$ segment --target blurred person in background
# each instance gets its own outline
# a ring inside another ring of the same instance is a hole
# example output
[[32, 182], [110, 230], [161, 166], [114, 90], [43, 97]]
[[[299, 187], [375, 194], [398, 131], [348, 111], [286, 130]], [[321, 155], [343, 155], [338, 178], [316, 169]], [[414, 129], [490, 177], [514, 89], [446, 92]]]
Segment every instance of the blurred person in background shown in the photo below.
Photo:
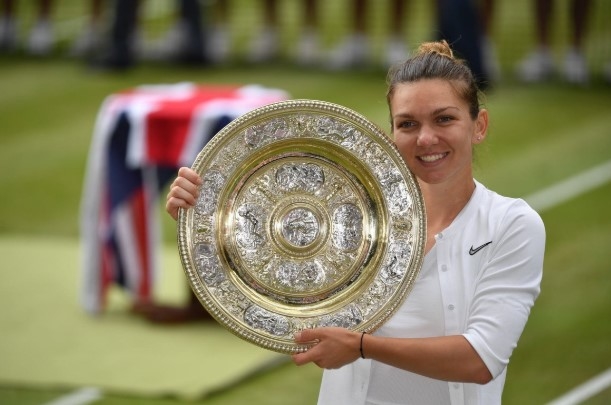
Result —
[[260, 63], [272, 61], [278, 58], [280, 53], [280, 40], [278, 10], [279, 4], [277, 0], [260, 0], [263, 10], [263, 25], [258, 33], [255, 33], [250, 41], [248, 53], [246, 57], [247, 61], [253, 63]]
[[[520, 80], [531, 83], [545, 80], [551, 77], [556, 71], [554, 59], [551, 49], [551, 29], [553, 13], [554, 0], [534, 0], [536, 48], [517, 65], [517, 75]], [[588, 17], [591, 6], [591, 0], [571, 0], [569, 13], [570, 19], [570, 44], [565, 53], [562, 68], [562, 73], [566, 81], [576, 84], [586, 84], [589, 79], [589, 73], [584, 52], [584, 41], [587, 30]]]
[[501, 78], [501, 70], [495, 44], [493, 38], [493, 26], [496, 0], [481, 0], [480, 3], [481, 25], [482, 29], [482, 59], [485, 70], [493, 82], [498, 82]]
[[87, 16], [85, 25], [80, 33], [77, 37], [72, 46], [71, 53], [74, 56], [83, 56], [90, 55], [101, 47], [102, 42], [101, 39], [103, 35], [103, 28], [102, 30], [104, 9], [103, 4], [105, 0], [91, 0], [89, 4], [88, 16]]
[[[372, 64], [372, 60], [370, 40], [366, 30], [367, 10], [366, 0], [354, 0], [350, 5], [350, 32], [344, 40], [328, 54], [328, 66], [333, 69], [344, 69]], [[279, 58], [281, 51], [281, 40], [279, 8], [280, 4], [278, 0], [260, 0], [263, 11], [263, 23], [261, 28], [250, 40], [247, 51], [246, 60], [252, 63], [261, 63], [273, 61]], [[315, 66], [322, 62], [319, 33], [319, 5], [317, 0], [304, 0], [301, 2], [303, 21], [303, 25], [292, 57], [299, 66]], [[407, 0], [392, 0], [390, 14], [390, 33], [385, 45], [384, 65], [388, 67], [394, 63], [404, 60], [409, 54], [409, 49], [403, 38], [404, 17]], [[218, 63], [225, 61], [229, 52], [230, 32], [227, 26], [230, 5], [228, 0], [217, 0], [212, 3], [216, 10], [217, 17], [209, 36], [209, 49], [210, 59]]]
[[390, 32], [385, 44], [384, 57], [383, 64], [385, 68], [389, 68], [393, 65], [405, 61], [409, 56], [409, 48], [404, 38], [403, 28], [405, 24], [405, 16], [409, 1], [403, 0], [391, 0], [390, 19]]
[[[281, 45], [279, 10], [280, 1], [276, 0], [259, 0], [263, 13], [263, 21], [259, 32], [253, 34], [248, 46], [246, 61], [253, 63], [263, 63], [273, 61], [280, 57]], [[317, 63], [319, 55], [318, 44], [318, 33], [317, 0], [303, 0], [301, 5], [303, 9], [303, 27], [294, 57], [297, 63], [304, 65], [312, 65]], [[219, 63], [225, 61], [229, 53], [230, 35], [228, 24], [230, 9], [230, 0], [216, 0], [213, 5], [216, 6], [216, 15], [214, 26], [210, 33], [209, 51], [212, 61]]]
[[[540, 292], [545, 242], [545, 228], [539, 215], [522, 200], [498, 195], [474, 179], [472, 163], [474, 148], [486, 139], [489, 118], [487, 110], [482, 108], [476, 79], [467, 65], [455, 57], [447, 41], [422, 44], [412, 57], [389, 71], [387, 97], [393, 139], [401, 155], [419, 183], [426, 209], [426, 226], [425, 257], [417, 279], [406, 299], [385, 324], [371, 334], [337, 327], [306, 329], [294, 336], [298, 344], [313, 344], [308, 350], [291, 356], [297, 365], [313, 363], [324, 369], [318, 404], [445, 404], [500, 405], [509, 360], [526, 324], [532, 307]], [[167, 199], [166, 210], [176, 220], [180, 208], [187, 209], [195, 205], [202, 180], [193, 169], [183, 167], [172, 184]]]
[[451, 45], [453, 49], [459, 56], [465, 60], [473, 73], [480, 89], [484, 90], [489, 88], [492, 84], [492, 76], [484, 59], [484, 52], [483, 48], [485, 40], [484, 31], [482, 24], [482, 16], [479, 5], [476, 0], [436, 0], [437, 26], [437, 39], [445, 38]]
[[[366, 23], [368, 18], [367, 0], [354, 0], [350, 3], [352, 8], [349, 14], [352, 18], [349, 34], [330, 52], [328, 66], [332, 69], [338, 70], [366, 66], [373, 62], [371, 41], [367, 31]], [[403, 29], [405, 20], [405, 11], [408, 2], [404, 0], [392, 0], [390, 11], [390, 31], [385, 44], [383, 66], [388, 67], [407, 58], [409, 54], [409, 48], [404, 39]]]
[[[52, 0], [37, 0], [38, 8], [34, 23], [30, 32], [27, 44], [26, 49], [30, 54], [38, 56], [45, 56], [52, 52], [55, 44], [55, 40], [51, 18], [53, 2]], [[15, 51], [19, 46], [17, 12], [17, 0], [2, 0], [1, 4], [2, 8], [2, 14], [0, 17], [0, 50], [5, 51]]]
[[139, 5], [139, 0], [115, 0], [112, 7], [108, 42], [107, 45], [108, 48], [99, 60], [95, 59], [92, 64], [94, 68], [98, 68], [104, 70], [113, 70], [120, 71], [130, 68], [135, 63], [136, 41], [138, 17]]
[[212, 0], [208, 13], [211, 17], [209, 24], [209, 30], [206, 35], [207, 39], [207, 48], [209, 60], [213, 63], [219, 64], [227, 61], [231, 53], [231, 43], [232, 45], [231, 31], [229, 25], [229, 0]]
[[[194, 65], [203, 65], [207, 63], [203, 31], [202, 11], [198, 0], [177, 0], [178, 14], [178, 23], [173, 29], [177, 30], [171, 44], [167, 40], [164, 46], [158, 47], [155, 58], [160, 59], [167, 59], [173, 62]], [[114, 70], [124, 70], [130, 68], [135, 62], [138, 50], [136, 46], [140, 4], [140, 0], [115, 0], [114, 5], [110, 33], [108, 53], [100, 59], [93, 62], [95, 68]]]

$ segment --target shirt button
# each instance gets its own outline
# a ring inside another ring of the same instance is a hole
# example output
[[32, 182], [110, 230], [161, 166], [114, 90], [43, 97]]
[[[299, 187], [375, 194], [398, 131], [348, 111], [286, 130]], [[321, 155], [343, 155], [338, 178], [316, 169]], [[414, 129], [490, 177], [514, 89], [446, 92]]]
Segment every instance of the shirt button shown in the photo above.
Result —
[[447, 308], [451, 311], [454, 310], [455, 306], [453, 304], [449, 304]]
[[439, 239], [443, 239], [443, 233], [439, 233], [435, 236]]
[[457, 383], [454, 383], [453, 386], [454, 389], [457, 389], [461, 386]]
[[447, 271], [447, 267], [445, 264], [441, 266], [441, 268], [442, 272], [446, 272]]

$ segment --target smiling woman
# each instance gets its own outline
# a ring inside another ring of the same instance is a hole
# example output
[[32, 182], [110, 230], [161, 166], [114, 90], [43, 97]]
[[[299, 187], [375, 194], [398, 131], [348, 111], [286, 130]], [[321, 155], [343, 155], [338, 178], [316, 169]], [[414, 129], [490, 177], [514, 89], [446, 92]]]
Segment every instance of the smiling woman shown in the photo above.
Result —
[[[295, 343], [317, 342], [313, 347], [292, 356], [296, 364], [314, 363], [325, 369], [319, 400], [323, 404], [401, 403], [470, 404], [500, 404], [508, 362], [525, 325], [531, 308], [539, 292], [544, 254], [545, 232], [541, 219], [524, 201], [500, 196], [472, 178], [472, 146], [484, 140], [488, 124], [488, 112], [479, 109], [477, 85], [469, 69], [461, 61], [454, 58], [446, 41], [424, 44], [413, 57], [391, 73], [388, 97], [393, 134], [400, 154], [417, 178], [425, 201], [427, 222], [427, 253], [418, 278], [411, 292], [396, 314], [371, 335], [338, 327], [320, 327], [296, 332]], [[168, 195], [167, 211], [174, 217], [178, 207], [190, 208], [198, 195], [199, 176], [189, 168], [182, 168]]]

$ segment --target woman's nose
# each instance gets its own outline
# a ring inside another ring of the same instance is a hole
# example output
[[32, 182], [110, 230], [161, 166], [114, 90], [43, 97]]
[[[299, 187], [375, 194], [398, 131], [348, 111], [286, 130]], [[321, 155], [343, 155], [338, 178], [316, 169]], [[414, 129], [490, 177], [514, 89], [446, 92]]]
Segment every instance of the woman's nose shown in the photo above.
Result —
[[418, 134], [417, 143], [418, 146], [429, 146], [437, 143], [437, 137], [434, 129], [427, 125], [423, 125], [420, 130]]

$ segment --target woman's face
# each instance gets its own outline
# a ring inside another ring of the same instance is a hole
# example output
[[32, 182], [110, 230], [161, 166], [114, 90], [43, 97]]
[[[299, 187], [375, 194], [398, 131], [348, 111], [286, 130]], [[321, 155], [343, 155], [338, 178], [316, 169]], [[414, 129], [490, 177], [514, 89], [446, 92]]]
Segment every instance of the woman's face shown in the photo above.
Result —
[[487, 112], [482, 109], [475, 121], [469, 114], [469, 106], [466, 101], [460, 98], [450, 82], [442, 79], [424, 79], [416, 82], [398, 84], [390, 100], [390, 110], [392, 121], [392, 130], [395, 142], [405, 162], [420, 181], [429, 184], [439, 184], [448, 182], [465, 181], [472, 182], [472, 145], [480, 142], [485, 138], [488, 119]]

